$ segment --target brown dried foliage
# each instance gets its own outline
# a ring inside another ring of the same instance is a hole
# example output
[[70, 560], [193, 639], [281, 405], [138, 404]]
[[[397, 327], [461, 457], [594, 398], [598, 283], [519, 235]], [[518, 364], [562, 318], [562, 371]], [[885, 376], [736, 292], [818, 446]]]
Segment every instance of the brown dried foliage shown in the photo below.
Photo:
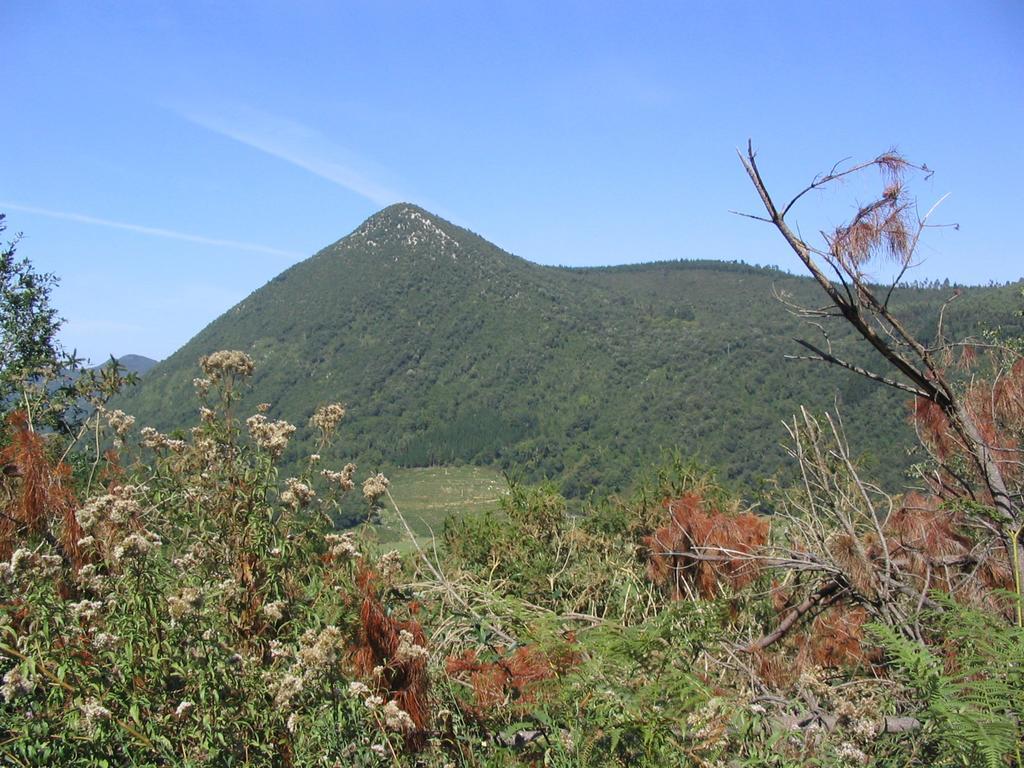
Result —
[[560, 653], [546, 652], [535, 646], [525, 645], [508, 654], [500, 647], [496, 661], [481, 661], [476, 651], [471, 649], [447, 659], [446, 670], [450, 676], [469, 684], [473, 692], [473, 702], [464, 708], [467, 714], [482, 721], [502, 707], [511, 707], [518, 715], [528, 712], [543, 696], [543, 683], [563, 674], [578, 661], [578, 655], [569, 648]]
[[775, 650], [759, 649], [752, 653], [753, 667], [762, 682], [776, 689], [784, 689], [794, 685], [803, 670], [812, 665], [824, 668], [874, 667], [881, 659], [876, 648], [864, 645], [864, 627], [870, 620], [868, 612], [862, 607], [840, 602], [816, 615], [808, 624], [805, 631], [792, 636], [788, 644]]
[[845, 532], [833, 535], [827, 543], [828, 552], [833, 562], [839, 566], [846, 579], [857, 593], [865, 598], [872, 599], [876, 598], [876, 577], [875, 568], [877, 564], [871, 554], [879, 550], [877, 539], [872, 533], [862, 537], [855, 537]]
[[[398, 660], [396, 656], [402, 630], [409, 632], [418, 646], [427, 647], [427, 641], [420, 624], [412, 619], [400, 621], [388, 615], [380, 599], [378, 587], [379, 574], [367, 567], [362, 567], [356, 579], [363, 597], [360, 612], [360, 630], [353, 656], [356, 671], [363, 679], [376, 686], [377, 692], [396, 702], [399, 707], [409, 714], [416, 729], [406, 737], [410, 748], [423, 747], [430, 718], [429, 701], [429, 683], [426, 660], [421, 658]], [[380, 666], [384, 673], [376, 678], [373, 671]]]
[[870, 667], [877, 674], [880, 655], [876, 648], [864, 645], [864, 627], [871, 619], [863, 607], [842, 603], [838, 603], [816, 615], [806, 626], [804, 631], [793, 634], [785, 645], [770, 649], [758, 649], [751, 653], [753, 668], [762, 682], [775, 689], [785, 689], [795, 685], [802, 672], [809, 666], [828, 668]]
[[892, 149], [871, 161], [888, 179], [880, 198], [860, 208], [849, 224], [836, 228], [832, 234], [826, 237], [831, 261], [851, 275], [860, 275], [861, 267], [876, 256], [892, 260], [904, 265], [910, 262], [921, 225], [917, 218], [914, 206], [905, 193], [903, 182], [906, 171], [913, 166]]
[[898, 185], [892, 185], [886, 189], [882, 199], [860, 209], [850, 224], [837, 228], [828, 240], [831, 257], [834, 261], [852, 274], [858, 274], [860, 267], [876, 255], [904, 264], [911, 258], [914, 239], [913, 232], [916, 225], [911, 216], [913, 208], [902, 196], [902, 191]]
[[894, 183], [899, 181], [907, 169], [911, 167], [910, 163], [897, 152], [895, 148], [890, 150], [877, 157], [874, 162], [882, 171], [888, 174]]
[[664, 505], [669, 514], [669, 522], [644, 539], [648, 552], [648, 575], [655, 583], [668, 588], [673, 600], [696, 595], [707, 598], [719, 596], [721, 584], [727, 584], [734, 590], [742, 589], [758, 577], [761, 569], [755, 552], [767, 542], [769, 527], [767, 519], [750, 513], [728, 514], [716, 510], [706, 511], [703, 499], [695, 493], [689, 493], [677, 499], [665, 500]]
[[906, 497], [900, 509], [890, 516], [885, 528], [892, 562], [904, 573], [914, 577], [918, 590], [939, 589], [965, 601], [996, 607], [992, 600], [992, 590], [1008, 590], [1013, 588], [1012, 571], [1003, 548], [996, 546], [983, 546], [970, 537], [963, 514], [944, 506], [938, 497], [911, 493]]
[[[794, 661], [792, 654], [786, 650], [782, 652], [775, 652], [765, 649], [757, 649], [751, 653], [752, 666], [760, 681], [777, 690], [788, 688], [795, 682], [799, 675], [800, 667]], [[799, 637], [795, 639], [797, 646], [805, 645], [805, 638]]]
[[77, 505], [71, 481], [71, 469], [66, 463], [51, 460], [45, 438], [31, 429], [25, 412], [15, 410], [6, 418], [11, 440], [0, 452], [0, 465], [5, 468], [3, 479], [7, 492], [3, 501], [4, 508], [0, 517], [0, 557], [9, 558], [18, 541], [25, 537], [37, 536], [50, 537], [51, 522], [59, 522], [59, 537], [57, 541], [64, 557], [76, 567], [82, 565], [82, 557], [77, 543], [84, 534], [75, 517]]
[[863, 647], [864, 627], [869, 620], [868, 612], [861, 606], [840, 605], [817, 616], [811, 625], [810, 640], [801, 651], [801, 661], [809, 661], [821, 667], [842, 667], [863, 666], [877, 660], [876, 655]]
[[[902, 582], [923, 594], [933, 590], [940, 590], [961, 601], [1008, 613], [1009, 607], [996, 600], [995, 590], [1012, 590], [1013, 577], [1004, 549], [998, 546], [982, 546], [971, 536], [963, 514], [945, 506], [937, 496], [914, 493], [907, 495], [899, 508], [889, 516], [883, 528], [885, 549], [875, 534], [866, 535], [857, 543], [847, 533], [832, 537], [830, 554], [857, 595], [836, 603], [809, 622], [804, 633], [793, 636], [797, 670], [810, 662], [823, 667], [859, 666], [877, 661], [875, 649], [863, 646], [863, 626], [870, 618], [865, 608], [853, 600], [876, 599], [871, 574], [865, 568], [881, 574], [887, 559]], [[788, 607], [790, 600], [780, 585], [773, 585], [773, 598], [780, 609]], [[867, 555], [867, 563], [857, 553], [858, 546]], [[776, 674], [768, 665], [765, 671]]]
[[[1024, 359], [1019, 359], [1003, 374], [991, 381], [980, 377], [968, 387], [963, 397], [965, 407], [995, 459], [1003, 476], [1008, 482], [1019, 484], [1024, 481], [1024, 371]], [[970, 455], [958, 438], [947, 416], [937, 404], [925, 398], [917, 398], [913, 405], [912, 419], [926, 445], [931, 449], [940, 462], [946, 463], [959, 459], [970, 471], [974, 471]], [[958, 484], [948, 467], [944, 467], [940, 482], [934, 489], [935, 493], [947, 499], [963, 494], [964, 490], [952, 491]], [[961, 365], [976, 362], [976, 352], [967, 353], [966, 348], [961, 358]], [[984, 489], [986, 484], [973, 477], [975, 488]], [[983, 489], [981, 500], [988, 504], [992, 501]]]

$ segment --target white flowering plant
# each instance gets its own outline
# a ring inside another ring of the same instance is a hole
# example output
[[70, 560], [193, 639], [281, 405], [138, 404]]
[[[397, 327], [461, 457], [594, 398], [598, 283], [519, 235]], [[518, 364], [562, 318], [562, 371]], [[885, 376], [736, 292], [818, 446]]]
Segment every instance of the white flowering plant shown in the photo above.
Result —
[[[358, 679], [351, 655], [360, 635], [358, 572], [372, 567], [374, 546], [357, 533], [334, 531], [331, 512], [343, 494], [355, 486], [353, 464], [341, 464], [336, 477], [315, 472], [313, 459], [302, 476], [279, 483], [275, 464], [295, 427], [255, 415], [244, 428], [232, 413], [254, 363], [244, 352], [215, 353], [203, 359], [204, 377], [197, 386], [203, 404], [200, 421], [183, 441], [144, 427], [132, 449], [133, 419], [119, 411], [97, 410], [89, 424], [99, 446], [104, 436], [115, 441], [115, 450], [96, 454], [87, 476], [77, 478], [59, 461], [59, 439], [35, 434], [24, 423], [11, 440], [38, 448], [34, 469], [52, 488], [26, 523], [0, 532], [0, 752], [17, 764], [78, 765], [149, 765], [312, 764], [325, 753], [375, 764], [381, 751], [390, 758], [404, 752], [417, 727], [385, 688], [375, 684], [373, 694], [354, 696], [348, 687]], [[326, 455], [341, 414], [336, 406], [320, 414], [321, 451]], [[20, 474], [2, 486], [11, 501], [31, 503]], [[379, 708], [365, 705], [372, 695], [381, 699]]]

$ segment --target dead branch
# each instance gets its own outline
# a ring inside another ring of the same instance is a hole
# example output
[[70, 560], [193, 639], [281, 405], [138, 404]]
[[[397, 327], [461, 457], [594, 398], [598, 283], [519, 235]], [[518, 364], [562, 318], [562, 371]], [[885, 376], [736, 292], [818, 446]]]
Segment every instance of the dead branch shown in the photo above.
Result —
[[[947, 375], [934, 350], [915, 336], [890, 310], [890, 292], [880, 301], [860, 267], [877, 254], [897, 259], [901, 276], [912, 263], [919, 240], [936, 205], [912, 225], [907, 222], [915, 209], [903, 194], [901, 174], [911, 168], [930, 174], [926, 166], [913, 165], [892, 151], [843, 171], [833, 171], [814, 180], [779, 210], [768, 190], [750, 141], [744, 153], [737, 153], [772, 223], [842, 316], [909, 384], [872, 372], [801, 341], [818, 359], [911, 393], [938, 406], [963, 449], [963, 454], [975, 469], [994, 513], [992, 518], [1016, 570], [1017, 584], [1021, 583], [1024, 546], [1017, 533], [1024, 527], [1024, 516], [1014, 500], [998, 451], [989, 444], [976, 418]], [[813, 249], [785, 220], [797, 201], [811, 190], [874, 166], [893, 179], [878, 199], [860, 207], [850, 223], [825, 236], [827, 250]], [[819, 257], [837, 274], [841, 288], [828, 278], [818, 262]], [[940, 325], [938, 343], [940, 353], [949, 347], [943, 344]]]
[[836, 580], [832, 580], [822, 585], [800, 603], [789, 611], [783, 618], [776, 629], [751, 644], [746, 650], [752, 652], [765, 649], [784, 637], [802, 618], [816, 608], [824, 608], [836, 602], [841, 596], [842, 585]]

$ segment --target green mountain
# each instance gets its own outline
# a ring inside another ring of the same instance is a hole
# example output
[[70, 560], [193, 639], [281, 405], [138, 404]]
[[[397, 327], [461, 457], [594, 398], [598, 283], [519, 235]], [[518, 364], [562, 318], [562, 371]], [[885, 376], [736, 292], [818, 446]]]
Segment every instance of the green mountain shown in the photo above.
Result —
[[[523, 469], [528, 479], [556, 477], [570, 496], [619, 488], [671, 447], [718, 467], [733, 482], [752, 483], [783, 465], [782, 422], [802, 404], [821, 411], [839, 401], [854, 447], [875, 463], [883, 479], [894, 482], [911, 461], [904, 448], [913, 443], [898, 394], [822, 364], [786, 360], [784, 355], [802, 353], [793, 337], [815, 338], [817, 332], [787, 311], [777, 294], [814, 307], [823, 301], [812, 281], [776, 270], [714, 261], [664, 262], [612, 268], [574, 269], [539, 266], [505, 252], [477, 235], [406, 203], [379, 211], [349, 235], [281, 274], [209, 325], [171, 357], [152, 368], [141, 385], [117, 403], [146, 423], [165, 430], [195, 423], [196, 405], [191, 384], [200, 356], [222, 348], [247, 350], [258, 367], [241, 413], [264, 401], [273, 403], [269, 415], [300, 425], [292, 451], [312, 450], [307, 420], [318, 403], [340, 400], [348, 405], [341, 450], [367, 470], [382, 464], [413, 466], [452, 462], [491, 463]], [[1012, 321], [1016, 288], [969, 288], [946, 312], [947, 329], [959, 330]], [[913, 326], [932, 328], [949, 290], [907, 288], [894, 298]], [[841, 324], [830, 333], [833, 348], [842, 351], [855, 342]]]
[[[142, 355], [132, 354], [127, 354], [116, 358], [117, 363], [123, 368], [125, 373], [134, 373], [140, 376], [144, 375], [160, 361]], [[105, 367], [109, 362], [109, 360], [94, 367], [99, 368]]]
[[118, 358], [118, 363], [129, 373], [135, 373], [141, 376], [144, 375], [156, 365], [159, 361], [142, 355], [132, 354], [127, 354]]

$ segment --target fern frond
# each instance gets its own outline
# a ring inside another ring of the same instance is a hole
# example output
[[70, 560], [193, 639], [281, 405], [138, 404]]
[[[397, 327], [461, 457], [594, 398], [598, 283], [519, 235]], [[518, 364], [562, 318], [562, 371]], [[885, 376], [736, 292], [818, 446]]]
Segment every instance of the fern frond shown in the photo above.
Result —
[[[1018, 656], [1021, 651], [1021, 633], [1011, 631], [981, 631], [987, 618], [970, 609], [953, 604], [952, 610], [959, 615], [958, 630], [946, 637], [947, 644], [957, 651], [952, 672], [947, 672], [947, 663], [925, 645], [907, 638], [890, 627], [876, 624], [868, 628], [888, 655], [893, 668], [918, 695], [925, 708], [923, 714], [947, 751], [965, 764], [1001, 768], [1008, 756], [1014, 753], [1020, 738], [1019, 717], [1021, 695], [1019, 666], [1006, 666], [1006, 656]], [[979, 633], [964, 632], [965, 627]]]

